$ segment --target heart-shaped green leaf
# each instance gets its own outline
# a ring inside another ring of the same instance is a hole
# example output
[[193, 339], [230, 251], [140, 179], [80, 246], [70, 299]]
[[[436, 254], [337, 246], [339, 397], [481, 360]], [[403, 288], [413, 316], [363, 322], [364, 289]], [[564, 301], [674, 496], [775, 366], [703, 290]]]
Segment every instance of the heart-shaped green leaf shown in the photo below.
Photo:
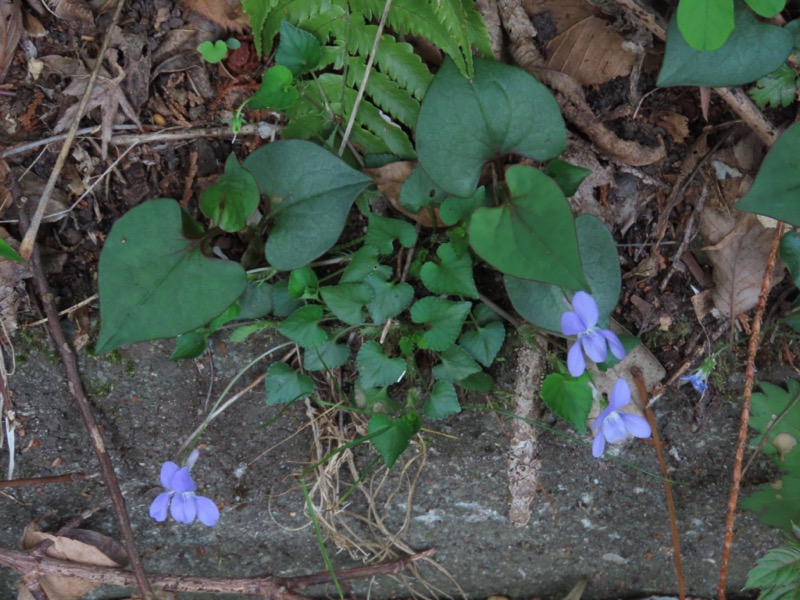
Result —
[[414, 296], [414, 288], [405, 282], [393, 284], [385, 281], [376, 273], [368, 275], [364, 280], [364, 284], [373, 292], [373, 298], [367, 305], [367, 309], [374, 323], [383, 324], [389, 319], [399, 314], [411, 304]]
[[226, 161], [224, 174], [219, 178], [217, 182], [205, 189], [201, 195], [200, 204], [201, 211], [210, 219], [213, 224], [228, 232], [237, 232], [245, 226], [248, 219], [258, 206], [260, 198], [258, 187], [252, 175], [246, 170], [242, 168], [234, 154], [230, 154]]
[[96, 353], [104, 353], [124, 344], [174, 336], [195, 330], [223, 312], [243, 291], [246, 281], [244, 269], [238, 263], [209, 258], [202, 254], [199, 242], [183, 238], [181, 231], [181, 209], [176, 201], [168, 199], [156, 199], [144, 203], [131, 210], [116, 222], [109, 233], [99, 262], [99, 283], [101, 326], [96, 348]]
[[461, 412], [461, 408], [456, 391], [452, 383], [445, 381], [438, 381], [434, 385], [431, 391], [430, 398], [423, 404], [423, 414], [427, 417], [433, 420], [440, 420]]
[[248, 107], [254, 109], [272, 109], [278, 111], [284, 110], [292, 106], [299, 99], [299, 92], [293, 85], [293, 74], [286, 66], [277, 65], [272, 67], [264, 74], [260, 87], [249, 103]]
[[209, 39], [196, 46], [198, 51], [206, 62], [213, 64], [218, 63], [225, 59], [228, 51], [228, 47], [225, 41], [219, 40], [212, 42]]
[[506, 180], [511, 196], [510, 202], [498, 207], [476, 209], [468, 228], [470, 243], [475, 252], [490, 264], [504, 273], [517, 277], [554, 284], [577, 290], [587, 286], [579, 256], [573, 216], [569, 205], [561, 190], [553, 180], [534, 168], [516, 164], [506, 171]]
[[311, 33], [299, 28], [285, 20], [280, 23], [280, 42], [275, 58], [275, 62], [288, 68], [295, 77], [314, 70], [320, 62], [321, 50], [319, 42]]
[[474, 281], [472, 259], [467, 251], [458, 256], [453, 245], [449, 243], [441, 244], [437, 252], [441, 264], [429, 261], [422, 265], [420, 272], [420, 278], [427, 289], [436, 294], [453, 294], [477, 299], [479, 295]]
[[712, 51], [721, 48], [734, 29], [734, 5], [733, 0], [680, 0], [677, 11], [677, 22], [680, 32], [691, 47], [697, 50]]
[[321, 296], [330, 311], [341, 321], [349, 325], [362, 325], [365, 321], [362, 309], [374, 299], [374, 294], [368, 286], [362, 283], [345, 283], [335, 286], [328, 286], [320, 289]]
[[681, 35], [675, 17], [670, 23], [667, 35], [667, 41], [664, 59], [657, 83], [660, 87], [679, 86], [697, 86], [716, 87], [735, 86], [750, 83], [778, 68], [787, 58], [793, 47], [793, 36], [789, 31], [767, 23], [759, 22], [750, 10], [740, 2], [736, 2], [735, 25], [733, 32], [722, 47], [711, 52], [693, 49]]
[[379, 452], [388, 468], [391, 468], [398, 458], [408, 446], [412, 437], [419, 431], [421, 424], [419, 416], [415, 414], [410, 414], [400, 418], [393, 418], [382, 415], [376, 415], [371, 418], [368, 424], [368, 430], [373, 445]]
[[471, 308], [471, 302], [467, 301], [461, 302], [455, 302], [437, 297], [427, 297], [418, 301], [412, 306], [410, 311], [413, 322], [428, 324], [432, 328], [424, 333], [422, 341], [426, 348], [436, 351], [443, 351], [447, 349], [455, 342], [459, 335], [464, 322]]
[[386, 357], [379, 343], [374, 341], [369, 341], [364, 343], [358, 353], [356, 360], [362, 385], [365, 388], [382, 387], [397, 383], [406, 371], [406, 362], [401, 358], [390, 358]]
[[345, 344], [338, 344], [331, 340], [317, 348], [311, 349], [307, 349], [304, 353], [304, 360], [303, 365], [305, 370], [310, 371], [337, 369], [346, 363], [350, 354], [350, 348]]
[[[579, 251], [589, 285], [585, 290], [591, 293], [598, 304], [601, 326], [606, 326], [610, 315], [618, 303], [621, 286], [621, 276], [618, 253], [615, 241], [602, 221], [591, 215], [581, 215], [575, 221]], [[514, 308], [524, 319], [536, 326], [557, 333], [561, 332], [561, 315], [569, 309], [572, 293], [565, 294], [564, 290], [558, 286], [507, 276], [504, 279], [507, 292]]]
[[313, 393], [315, 388], [314, 382], [309, 376], [297, 372], [284, 362], [275, 362], [268, 368], [265, 382], [266, 392], [266, 402], [268, 406], [287, 403], [307, 397]]
[[292, 271], [291, 271], [287, 289], [291, 297], [297, 299], [306, 299], [315, 297], [319, 287], [319, 281], [317, 276], [311, 267], [306, 266]]
[[302, 347], [308, 349], [316, 348], [322, 345], [328, 340], [328, 333], [317, 324], [323, 317], [323, 308], [318, 305], [306, 305], [297, 309], [285, 320], [277, 326], [277, 330], [283, 335], [296, 343]]
[[250, 154], [243, 164], [255, 178], [261, 193], [269, 196], [271, 203], [271, 215], [276, 220], [266, 242], [265, 255], [271, 265], [281, 270], [290, 270], [304, 266], [324, 253], [335, 244], [342, 232], [350, 209], [356, 197], [372, 180], [350, 167], [339, 158], [313, 143], [299, 140], [288, 140], [265, 145]]
[[378, 249], [373, 246], [363, 246], [351, 256], [350, 262], [342, 274], [340, 279], [340, 283], [362, 283], [368, 275], [374, 273], [380, 277], [380, 278], [385, 281], [392, 277], [392, 269], [387, 265], [381, 265], [378, 256]]
[[798, 202], [798, 189], [800, 189], [800, 171], [797, 167], [797, 158], [800, 153], [800, 123], [796, 123], [784, 132], [770, 150], [762, 163], [761, 167], [748, 193], [735, 204], [735, 208], [748, 212], [769, 216], [800, 227], [800, 202]]
[[483, 185], [477, 189], [473, 195], [468, 198], [462, 198], [453, 196], [449, 196], [440, 204], [439, 214], [441, 221], [447, 226], [453, 226], [460, 222], [467, 223], [476, 209], [487, 205], [486, 190]]
[[475, 80], [469, 81], [462, 76], [453, 62], [446, 58], [424, 97], [417, 123], [417, 147], [419, 162], [433, 181], [448, 193], [465, 198], [471, 196], [476, 189], [484, 162], [511, 153], [544, 161], [559, 155], [566, 148], [566, 129], [558, 105], [549, 90], [525, 71], [502, 63], [475, 58]]
[[384, 217], [371, 212], [368, 217], [368, 225], [364, 243], [377, 248], [380, 255], [392, 254], [393, 250], [393, 242], [398, 239], [400, 244], [406, 248], [410, 248], [416, 243], [417, 237], [417, 233], [414, 227], [406, 221]]
[[478, 327], [472, 331], [465, 332], [457, 343], [473, 358], [486, 367], [490, 366], [501, 349], [505, 339], [505, 327], [501, 322], [495, 321], [489, 323], [482, 327]]
[[569, 423], [578, 431], [586, 431], [587, 421], [593, 400], [591, 388], [588, 384], [590, 379], [587, 373], [576, 379], [556, 373], [547, 376], [541, 385], [541, 396], [546, 405], [559, 417]]
[[432, 372], [435, 379], [450, 382], [455, 382], [466, 378], [473, 374], [481, 371], [481, 367], [460, 347], [456, 345], [452, 345], [439, 355], [441, 363], [433, 367]]

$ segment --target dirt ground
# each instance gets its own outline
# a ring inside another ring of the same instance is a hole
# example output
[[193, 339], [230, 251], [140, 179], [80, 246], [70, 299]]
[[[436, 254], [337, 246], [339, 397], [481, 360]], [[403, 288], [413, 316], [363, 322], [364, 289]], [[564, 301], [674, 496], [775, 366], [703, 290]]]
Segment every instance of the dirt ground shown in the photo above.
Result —
[[[732, 324], [709, 311], [714, 282], [696, 208], [726, 206], [750, 184], [764, 149], [717, 95], [712, 97], [705, 122], [697, 89], [653, 87], [664, 44], [642, 41], [641, 74], [607, 75], [604, 81], [583, 83], [588, 105], [613, 134], [649, 150], [663, 144], [663, 158], [651, 164], [629, 163], [607, 153], [572, 124], [567, 160], [594, 171], [572, 200], [575, 212], [596, 214], [615, 232], [623, 273], [623, 291], [615, 318], [641, 339], [671, 382], [725, 344], [709, 389], [702, 397], [687, 385], [670, 385], [653, 408], [665, 443], [675, 492], [687, 592], [700, 596], [715, 596], [740, 407], [749, 319]], [[331, 508], [354, 479], [350, 464], [324, 474], [324, 487], [311, 489], [314, 505], [324, 508], [326, 546], [336, 570], [384, 561], [433, 547], [437, 554], [405, 578], [385, 576], [346, 583], [357, 597], [466, 597], [562, 598], [583, 578], [587, 578], [586, 599], [676, 594], [669, 524], [661, 480], [619, 463], [593, 460], [587, 447], [548, 433], [540, 437], [541, 485], [530, 524], [518, 529], [510, 524], [507, 473], [509, 423], [491, 413], [471, 409], [424, 433], [401, 465], [369, 477], [370, 498], [358, 492]], [[172, 341], [138, 344], [98, 358], [90, 354], [99, 316], [95, 300], [63, 317], [67, 338], [79, 346], [80, 373], [124, 491], [137, 544], [149, 572], [208, 576], [301, 575], [326, 571], [296, 475], [320, 455], [319, 406], [295, 405], [285, 412], [264, 405], [263, 386], [242, 398], [209, 426], [194, 477], [203, 492], [218, 502], [223, 516], [215, 528], [153, 522], [147, 508], [158, 492], [160, 463], [172, 457], [237, 371], [277, 341], [265, 334], [241, 344], [228, 343], [224, 333], [214, 335], [211, 354], [199, 361], [171, 362]], [[70, 308], [96, 294], [97, 261], [106, 235], [117, 218], [146, 199], [171, 196], [196, 213], [199, 193], [221, 173], [232, 142], [223, 121], [257, 85], [258, 60], [246, 33], [238, 34], [244, 45], [223, 66], [203, 64], [195, 49], [199, 40], [217, 38], [224, 30], [171, 0], [127, 2], [112, 44], [114, 61], [82, 126], [93, 129], [79, 136], [58, 183], [49, 212], [66, 212], [43, 226], [37, 239], [59, 310]], [[37, 199], [54, 164], [61, 144], [41, 141], [64, 130], [86, 69], [79, 60], [95, 56], [112, 16], [95, 6], [96, 21], [57, 17], [25, 6], [48, 31], [25, 39], [0, 88], [0, 162], [8, 166], [12, 202], [3, 215], [11, 239], [22, 237], [16, 221], [22, 198]], [[42, 316], [27, 272], [4, 279], [3, 317], [20, 324], [12, 339], [18, 365], [7, 381], [24, 435], [17, 439], [16, 478], [97, 472], [96, 459], [71, 398], [61, 363], [41, 327], [29, 325]], [[98, 478], [78, 482], [17, 488], [0, 491], [0, 545], [15, 548], [26, 524], [43, 517], [50, 529], [108, 499]], [[796, 337], [778, 325], [797, 293], [787, 277], [771, 291], [758, 377], [780, 384], [795, 370]], [[728, 589], [735, 597], [755, 560], [780, 542], [780, 536], [749, 513], [738, 512]], [[526, 6], [540, 34], [535, 43], [544, 51], [569, 27], [557, 13]], [[640, 442], [614, 449], [623, 459], [654, 474], [659, 471], [653, 448]], [[497, 374], [501, 391], [512, 393], [519, 340], [510, 339]], [[591, 9], [627, 41], [641, 41], [641, 30], [597, 7]], [[743, 494], [774, 476], [768, 461], [757, 459], [743, 480]], [[118, 538], [114, 518], [106, 504], [85, 526]], [[252, 127], [233, 146], [240, 158], [265, 142]], [[1, 569], [0, 598], [14, 597], [17, 578]], [[358, 429], [338, 414], [323, 421], [333, 431]], [[373, 457], [363, 447], [354, 451], [352, 468], [364, 468]], [[171, 137], [141, 144], [140, 127], [147, 132], [165, 129]], [[789, 109], [767, 113], [776, 124], [795, 118]], [[280, 124], [277, 116], [263, 111], [251, 119], [269, 125]], [[740, 176], [720, 179], [718, 162], [733, 168]], [[474, 397], [472, 404], [502, 403], [502, 396]], [[102, 588], [97, 598], [121, 598], [120, 589]], [[566, 433], [567, 426], [544, 414], [544, 423]], [[242, 386], [260, 374], [256, 368], [244, 376]], [[309, 593], [336, 595], [331, 585]], [[494, 299], [510, 311], [507, 299]]]

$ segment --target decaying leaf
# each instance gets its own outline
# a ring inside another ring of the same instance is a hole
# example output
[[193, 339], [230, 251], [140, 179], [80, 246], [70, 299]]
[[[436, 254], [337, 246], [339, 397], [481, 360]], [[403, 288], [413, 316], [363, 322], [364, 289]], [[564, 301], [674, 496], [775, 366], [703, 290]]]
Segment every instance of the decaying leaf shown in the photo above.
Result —
[[57, 17], [70, 21], [75, 21], [89, 23], [94, 23], [94, 17], [90, 9], [83, 0], [44, 0], [48, 7]]
[[587, 17], [560, 34], [548, 44], [548, 59], [546, 67], [570, 75], [582, 85], [599, 85], [617, 77], [629, 75], [636, 61], [636, 56], [623, 48], [623, 38], [613, 30], [609, 23], [597, 17]]
[[20, 0], [0, 0], [0, 82], [2, 82], [8, 69], [12, 62], [17, 45], [20, 39], [23, 28], [22, 25], [22, 14]]
[[[755, 215], [739, 213], [735, 216], [714, 207], [706, 206], [701, 217], [701, 231], [710, 245], [704, 248], [713, 266], [713, 278], [715, 285], [713, 298], [715, 307], [725, 318], [733, 318], [754, 308], [757, 303], [766, 262], [770, 249], [774, 231], [763, 226]], [[780, 275], [783, 269], [783, 262], [777, 259], [771, 282], [772, 287], [781, 279]]]
[[246, 14], [242, 11], [240, 0], [181, 0], [181, 4], [194, 11], [206, 19], [214, 23], [223, 28], [238, 32], [242, 31], [249, 26], [249, 19]]
[[526, 13], [531, 16], [548, 13], [558, 31], [562, 32], [584, 19], [592, 14], [591, 10], [592, 8], [586, 0], [521, 0]]
[[[422, 210], [415, 215], [404, 209], [399, 200], [401, 187], [413, 170], [415, 163], [408, 161], [399, 161], [391, 163], [379, 168], [365, 169], [364, 173], [372, 178], [375, 184], [386, 197], [394, 208], [406, 216], [425, 227], [433, 227], [430, 211]], [[436, 225], [444, 228], [444, 224], [439, 221]]]
[[[128, 561], [124, 549], [114, 540], [101, 534], [87, 530], [65, 529], [60, 536], [38, 531], [34, 522], [25, 527], [20, 545], [25, 549], [29, 549], [44, 541], [53, 541], [52, 545], [47, 548], [45, 553], [48, 557], [92, 565], [114, 567], [124, 566]], [[50, 600], [76, 600], [97, 586], [98, 583], [52, 575], [47, 575], [40, 578], [40, 583]], [[33, 600], [33, 597], [25, 587], [21, 587], [17, 600]]]

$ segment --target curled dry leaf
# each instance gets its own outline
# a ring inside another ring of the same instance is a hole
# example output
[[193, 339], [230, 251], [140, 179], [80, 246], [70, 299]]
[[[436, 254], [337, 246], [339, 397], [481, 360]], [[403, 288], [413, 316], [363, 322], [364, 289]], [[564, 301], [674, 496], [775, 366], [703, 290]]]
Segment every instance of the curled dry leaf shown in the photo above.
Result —
[[12, 62], [15, 50], [20, 39], [23, 28], [22, 25], [22, 13], [20, 0], [0, 0], [0, 82], [2, 82], [8, 69]]
[[[364, 169], [365, 173], [372, 178], [374, 182], [383, 195], [385, 195], [395, 209], [424, 227], [433, 227], [433, 222], [429, 211], [423, 210], [416, 214], [411, 213], [404, 209], [399, 200], [401, 187], [414, 169], [415, 163], [408, 161], [398, 161], [379, 168], [369, 169]], [[438, 212], [434, 211], [437, 216], [437, 227], [444, 227], [443, 223], [438, 220]]]
[[[755, 215], [739, 213], [735, 216], [714, 207], [707, 206], [701, 217], [701, 231], [709, 243], [705, 250], [713, 266], [713, 278], [715, 285], [713, 297], [715, 307], [725, 318], [733, 318], [756, 307], [774, 231], [763, 226]], [[783, 264], [778, 258], [771, 282], [771, 287], [780, 281]]]
[[[124, 549], [114, 540], [101, 534], [87, 530], [67, 529], [56, 535], [38, 531], [35, 522], [26, 526], [20, 543], [24, 549], [29, 549], [42, 542], [51, 541], [52, 545], [44, 551], [48, 557], [85, 564], [112, 567], [123, 567], [128, 561]], [[50, 600], [76, 600], [98, 585], [97, 583], [77, 579], [51, 575], [45, 575], [39, 581]], [[26, 588], [21, 587], [17, 600], [32, 600], [32, 597]]]
[[94, 23], [94, 17], [91, 10], [83, 0], [43, 0], [52, 13], [58, 17], [69, 21], [90, 23]]

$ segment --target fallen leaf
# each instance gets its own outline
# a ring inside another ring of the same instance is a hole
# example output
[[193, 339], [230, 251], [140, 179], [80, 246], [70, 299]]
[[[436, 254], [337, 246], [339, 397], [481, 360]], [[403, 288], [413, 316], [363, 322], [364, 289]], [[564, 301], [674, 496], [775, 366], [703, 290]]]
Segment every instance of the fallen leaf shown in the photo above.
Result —
[[688, 118], [681, 114], [673, 112], [664, 112], [656, 117], [656, 125], [664, 129], [669, 136], [674, 142], [683, 144], [689, 135]]
[[539, 15], [548, 13], [558, 31], [564, 31], [587, 17], [592, 15], [591, 8], [586, 0], [522, 0], [523, 7], [527, 14], [531, 16]]
[[70, 21], [76, 21], [90, 23], [94, 23], [94, 16], [86, 3], [81, 0], [44, 0], [49, 10], [58, 17]]
[[29, 37], [36, 38], [47, 36], [47, 31], [39, 19], [30, 12], [25, 11], [23, 14], [23, 20], [24, 28]]
[[249, 27], [249, 18], [242, 10], [240, 0], [181, 0], [181, 4], [194, 11], [206, 19], [222, 27], [233, 31], [240, 32]]
[[[704, 248], [713, 267], [713, 278], [715, 285], [713, 297], [715, 307], [725, 318], [734, 318], [756, 306], [761, 287], [765, 266], [772, 242], [773, 230], [764, 227], [754, 215], [738, 213], [738, 217], [713, 207], [706, 206], [701, 217], [700, 230], [709, 244]], [[779, 258], [776, 263], [771, 282], [771, 288], [780, 281], [784, 263]]]
[[[424, 227], [431, 228], [433, 224], [429, 210], [421, 210], [416, 214], [411, 213], [402, 206], [399, 200], [401, 187], [413, 170], [415, 163], [408, 161], [399, 161], [391, 163], [379, 168], [369, 169], [364, 169], [364, 173], [373, 179], [374, 183], [395, 209]], [[437, 211], [437, 227], [444, 227], [445, 225], [439, 221]]]
[[605, 21], [596, 17], [587, 17], [560, 34], [548, 44], [548, 58], [546, 67], [570, 75], [582, 85], [599, 85], [617, 77], [630, 75], [637, 57], [623, 48], [623, 38]]
[[8, 69], [12, 63], [15, 51], [23, 30], [22, 23], [22, 14], [20, 0], [0, 0], [0, 82], [2, 82]]

